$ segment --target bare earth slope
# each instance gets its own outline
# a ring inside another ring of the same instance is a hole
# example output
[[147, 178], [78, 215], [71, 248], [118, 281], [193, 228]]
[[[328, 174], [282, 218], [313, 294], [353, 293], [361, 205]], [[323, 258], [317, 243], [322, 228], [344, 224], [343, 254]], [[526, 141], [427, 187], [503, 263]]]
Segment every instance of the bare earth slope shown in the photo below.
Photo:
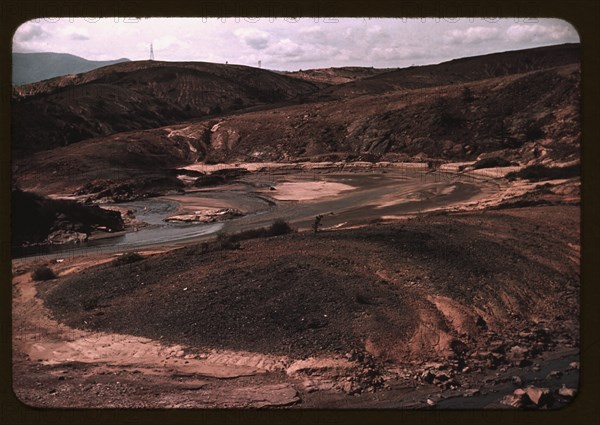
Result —
[[343, 84], [391, 71], [391, 69], [384, 69], [369, 67], [331, 67], [333, 68], [328, 68], [301, 70], [292, 72], [281, 72], [285, 75], [320, 84], [324, 87], [331, 85]]
[[512, 75], [576, 63], [580, 61], [579, 44], [565, 44], [552, 46], [504, 52], [457, 59], [434, 65], [416, 66], [396, 70], [328, 88], [319, 92], [317, 96], [327, 98], [338, 98], [350, 95], [373, 94], [382, 94], [389, 91], [402, 90], [466, 83], [479, 80]]
[[140, 61], [123, 63], [73, 76], [66, 76], [28, 85], [16, 87], [13, 91], [13, 151], [15, 155], [22, 156], [33, 152], [71, 144], [85, 139], [129, 130], [153, 128], [194, 118], [236, 110], [251, 106], [288, 100], [316, 90], [314, 84], [268, 71], [237, 65], [227, 65], [197, 62], [191, 63]]
[[[218, 126], [212, 127], [207, 154], [210, 159], [222, 161], [249, 160], [289, 160], [339, 153], [342, 159], [349, 155], [373, 154], [377, 155], [396, 154], [459, 160], [475, 159], [479, 154], [510, 149], [501, 155], [527, 162], [534, 159], [534, 149], [555, 151], [553, 159], [576, 157], [579, 147], [579, 98], [580, 73], [578, 64], [574, 64], [545, 70], [489, 79], [467, 84], [458, 84], [410, 90], [391, 91], [378, 95], [367, 94], [360, 96], [293, 106], [226, 117], [218, 121]], [[465, 99], [464, 88], [469, 90], [470, 96]]]
[[545, 325], [551, 347], [559, 341], [576, 342], [578, 327], [578, 248], [579, 240], [577, 207], [539, 207], [500, 211], [427, 216], [399, 224], [344, 231], [294, 235], [243, 243], [242, 250], [218, 251], [204, 254], [189, 248], [122, 266], [108, 264], [42, 287], [43, 299], [59, 318], [71, 326], [137, 335], [200, 348], [208, 347], [261, 352], [299, 358], [317, 355], [343, 355], [352, 348], [368, 352], [380, 359], [401, 362], [411, 358], [438, 360], [447, 357], [468, 359], [497, 339], [504, 340], [508, 350], [518, 334]]
[[[94, 179], [118, 179], [148, 173], [149, 164], [153, 172], [198, 161], [226, 162], [243, 161], [279, 161], [370, 158], [393, 160], [413, 158], [436, 158], [455, 161], [473, 160], [487, 156], [497, 156], [523, 164], [576, 160], [579, 156], [580, 132], [579, 110], [580, 94], [580, 67], [576, 63], [528, 72], [524, 72], [466, 83], [411, 89], [391, 89], [384, 94], [349, 95], [340, 99], [281, 105], [251, 112], [226, 115], [148, 130], [116, 134], [100, 138], [94, 138], [69, 146], [43, 152], [15, 161], [14, 177], [23, 188], [50, 191], [63, 184], [65, 191], [72, 191]], [[573, 47], [555, 46], [548, 52], [564, 52], [557, 62], [572, 60]], [[40, 98], [39, 103], [51, 108], [52, 102]], [[107, 78], [101, 73], [96, 79], [117, 78], [111, 73]], [[32, 131], [43, 131], [43, 126], [32, 126]], [[548, 59], [537, 64], [554, 65]], [[508, 52], [508, 58], [512, 57], [520, 52]], [[79, 78], [92, 78], [86, 74]]]

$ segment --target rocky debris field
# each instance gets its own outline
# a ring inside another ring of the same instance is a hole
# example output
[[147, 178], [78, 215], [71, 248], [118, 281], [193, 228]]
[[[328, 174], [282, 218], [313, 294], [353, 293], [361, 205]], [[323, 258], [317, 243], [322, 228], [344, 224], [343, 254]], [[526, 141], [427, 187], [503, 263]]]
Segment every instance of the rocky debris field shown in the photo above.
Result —
[[240, 210], [232, 208], [205, 208], [205, 209], [197, 211], [191, 214], [179, 214], [167, 217], [164, 221], [171, 222], [194, 222], [211, 223], [230, 219], [244, 215]]
[[[39, 294], [57, 319], [75, 328], [142, 336], [170, 344], [183, 344], [188, 355], [197, 355], [207, 348], [248, 351], [280, 356], [293, 361], [324, 357], [344, 359], [355, 365], [352, 373], [336, 373], [311, 383], [310, 373], [304, 375], [308, 404], [314, 391], [334, 390], [346, 394], [371, 394], [390, 387], [398, 379], [437, 389], [429, 405], [436, 406], [441, 394], [480, 396], [482, 391], [477, 380], [487, 373], [494, 384], [512, 382], [513, 375], [540, 372], [546, 353], [579, 347], [579, 208], [575, 206], [543, 206], [502, 210], [451, 214], [443, 213], [423, 215], [400, 223], [348, 230], [288, 235], [233, 244], [227, 249], [208, 250], [191, 247], [125, 264], [106, 263], [66, 278], [38, 284]], [[504, 406], [552, 407], [542, 396], [537, 402], [529, 385], [546, 388], [543, 383], [515, 379], [514, 386], [524, 390], [506, 398]], [[552, 389], [553, 407], [569, 398]], [[500, 375], [513, 373], [502, 381]]]

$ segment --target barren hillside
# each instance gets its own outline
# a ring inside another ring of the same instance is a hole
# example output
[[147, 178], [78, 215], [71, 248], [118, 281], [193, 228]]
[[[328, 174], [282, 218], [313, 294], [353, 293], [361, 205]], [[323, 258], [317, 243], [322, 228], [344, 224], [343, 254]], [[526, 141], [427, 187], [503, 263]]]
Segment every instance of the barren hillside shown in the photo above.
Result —
[[[67, 79], [59, 78], [35, 85], [21, 87], [14, 106], [14, 178], [19, 185], [47, 192], [56, 185], [72, 191], [94, 179], [125, 179], [151, 173], [161, 180], [171, 168], [202, 161], [208, 162], [382, 159], [399, 160], [434, 158], [443, 160], [462, 161], [494, 156], [524, 164], [572, 161], [579, 158], [580, 132], [580, 70], [577, 46], [564, 45], [457, 60], [438, 65], [400, 70], [319, 90], [311, 83], [262, 70], [239, 66], [196, 63], [170, 64], [150, 62], [124, 63]], [[62, 147], [32, 155], [23, 153], [58, 145]], [[237, 113], [233, 109], [255, 105]]]
[[302, 70], [291, 72], [281, 72], [285, 75], [320, 84], [324, 87], [331, 85], [345, 84], [353, 81], [377, 75], [391, 71], [391, 69], [385, 69], [369, 67], [341, 67], [337, 68], [334, 67], [328, 68]]
[[457, 84], [498, 77], [513, 75], [570, 64], [579, 63], [580, 55], [578, 43], [560, 45], [504, 52], [457, 59], [435, 65], [415, 66], [396, 70], [332, 87], [319, 92], [319, 97], [328, 99], [345, 97], [349, 95], [370, 94], [382, 94], [390, 91], [415, 89], [420, 88]]
[[[343, 355], [352, 349], [366, 350], [381, 360], [405, 361], [412, 358], [437, 360], [441, 355], [475, 359], [477, 350], [486, 350], [490, 340], [531, 331], [541, 322], [550, 327], [551, 339], [576, 338], [578, 266], [572, 246], [578, 242], [576, 207], [549, 207], [518, 210], [428, 217], [390, 226], [377, 226], [353, 231], [285, 236], [265, 241], [250, 241], [240, 250], [203, 253], [192, 247], [129, 265], [109, 264], [41, 289], [47, 305], [70, 326], [157, 338], [198, 347], [206, 346], [286, 355], [292, 358], [329, 354]], [[548, 213], [553, 217], [545, 229], [538, 225]], [[514, 228], [527, 237], [527, 244], [514, 236]], [[487, 235], [493, 230], [495, 240]]]
[[237, 65], [227, 65], [197, 62], [188, 63], [142, 61], [122, 63], [73, 76], [58, 77], [47, 81], [16, 87], [13, 91], [13, 151], [16, 156], [23, 156], [36, 151], [68, 145], [86, 139], [126, 131], [153, 128], [209, 115], [217, 115], [252, 106], [289, 100], [317, 89], [314, 84], [268, 71]]
[[309, 103], [271, 110], [225, 117], [213, 122], [207, 154], [211, 160], [228, 161], [252, 158], [259, 160], [289, 160], [326, 154], [341, 153], [343, 158], [349, 155], [373, 154], [378, 155], [397, 154], [459, 160], [475, 159], [479, 154], [510, 149], [502, 155], [523, 160], [532, 160], [537, 146], [539, 156], [544, 149], [554, 152], [554, 159], [577, 155], [579, 144], [579, 66], [575, 64], [550, 69], [488, 79], [466, 84], [456, 84], [409, 90], [388, 91], [384, 94], [354, 96], [336, 100]]

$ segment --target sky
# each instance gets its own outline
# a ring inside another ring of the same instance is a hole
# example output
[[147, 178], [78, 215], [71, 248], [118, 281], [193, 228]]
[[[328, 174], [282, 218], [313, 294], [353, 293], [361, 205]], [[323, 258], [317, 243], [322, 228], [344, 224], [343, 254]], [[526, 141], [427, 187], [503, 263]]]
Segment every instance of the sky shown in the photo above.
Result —
[[42, 18], [26, 22], [19, 27], [13, 37], [13, 52], [46, 52], [69, 53], [91, 60], [108, 60], [122, 58], [137, 60], [148, 60], [152, 43], [155, 60], [172, 61], [200, 61], [258, 66], [259, 59], [263, 68], [292, 71], [301, 69], [350, 66], [362, 66], [383, 68], [433, 64], [456, 58], [496, 52], [580, 41], [577, 32], [568, 22], [556, 19], [516, 18], [425, 18], [413, 19], [391, 18], [306, 18]]

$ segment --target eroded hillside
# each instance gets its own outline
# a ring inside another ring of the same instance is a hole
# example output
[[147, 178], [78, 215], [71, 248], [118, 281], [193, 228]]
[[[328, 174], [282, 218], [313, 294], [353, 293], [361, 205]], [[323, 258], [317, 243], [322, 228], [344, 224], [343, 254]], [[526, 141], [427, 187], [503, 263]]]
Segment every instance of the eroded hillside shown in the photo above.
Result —
[[[60, 78], [17, 88], [13, 114], [14, 178], [22, 187], [44, 192], [73, 190], [95, 179], [121, 180], [151, 174], [163, 183], [173, 168], [197, 162], [352, 160], [356, 159], [401, 161], [432, 159], [466, 162], [492, 155], [523, 164], [575, 161], [579, 158], [580, 134], [580, 69], [577, 45], [562, 45], [462, 59], [436, 65], [401, 69], [319, 89], [324, 83], [315, 84], [264, 70], [240, 66], [199, 63], [132, 62], [119, 64], [76, 76]], [[329, 68], [324, 75], [341, 78], [350, 71], [344, 68]], [[354, 77], [372, 74], [351, 69]], [[31, 154], [38, 149], [56, 148]]]
[[153, 128], [209, 115], [217, 115], [253, 106], [289, 100], [317, 89], [314, 84], [268, 71], [237, 65], [227, 65], [197, 62], [185, 63], [143, 61], [123, 63], [82, 74], [60, 77], [38, 83], [16, 87], [13, 91], [13, 152], [20, 157], [34, 152], [67, 145], [91, 138], [127, 131]]

